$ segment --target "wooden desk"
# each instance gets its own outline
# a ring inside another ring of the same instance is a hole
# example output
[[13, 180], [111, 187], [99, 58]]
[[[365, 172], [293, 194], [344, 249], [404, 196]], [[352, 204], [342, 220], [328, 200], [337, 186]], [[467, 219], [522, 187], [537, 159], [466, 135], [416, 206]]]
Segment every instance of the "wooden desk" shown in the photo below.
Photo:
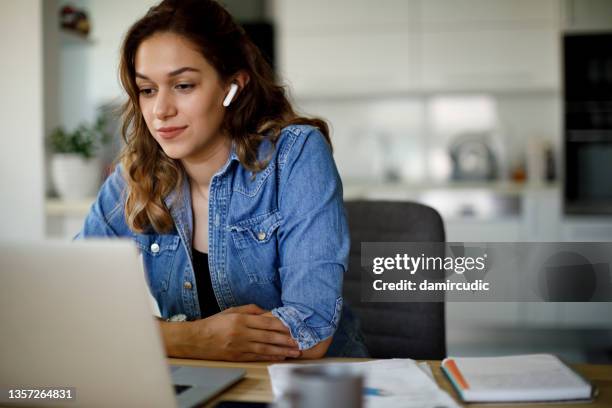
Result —
[[[169, 363], [195, 366], [243, 368], [247, 372], [246, 377], [205, 406], [212, 407], [217, 402], [223, 400], [232, 400], [251, 401], [272, 402], [273, 396], [267, 366], [273, 363], [262, 362], [258, 363], [237, 363], [213, 361], [178, 359], [168, 359]], [[599, 394], [596, 400], [590, 404], [545, 404], [529, 405], [525, 404], [515, 405], [507, 405], [495, 404], [494, 408], [514, 407], [529, 408], [527, 407], [548, 408], [552, 407], [565, 408], [577, 407], [588, 408], [612, 408], [612, 365], [601, 365], [579, 364], [572, 367], [597, 386]], [[440, 369], [440, 361], [427, 361], [430, 365], [437, 383], [454, 398], [457, 400], [456, 394]], [[337, 359], [311, 360], [306, 363], [367, 361], [367, 359]], [[470, 407], [485, 407], [489, 408], [493, 405], [473, 404], [466, 404]], [[295, 359], [289, 363], [295, 363]]]

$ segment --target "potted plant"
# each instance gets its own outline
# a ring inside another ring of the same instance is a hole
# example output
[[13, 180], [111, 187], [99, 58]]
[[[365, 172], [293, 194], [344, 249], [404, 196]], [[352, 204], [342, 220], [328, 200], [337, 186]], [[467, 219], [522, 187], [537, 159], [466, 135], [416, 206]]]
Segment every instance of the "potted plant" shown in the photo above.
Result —
[[106, 130], [106, 121], [104, 116], [99, 116], [94, 125], [81, 124], [73, 132], [67, 132], [61, 127], [54, 130], [49, 137], [50, 146], [53, 152], [51, 165], [52, 179], [57, 193], [61, 198], [70, 199], [80, 199], [94, 196], [99, 188], [101, 177], [101, 160], [96, 156], [97, 150], [111, 140], [111, 136]]

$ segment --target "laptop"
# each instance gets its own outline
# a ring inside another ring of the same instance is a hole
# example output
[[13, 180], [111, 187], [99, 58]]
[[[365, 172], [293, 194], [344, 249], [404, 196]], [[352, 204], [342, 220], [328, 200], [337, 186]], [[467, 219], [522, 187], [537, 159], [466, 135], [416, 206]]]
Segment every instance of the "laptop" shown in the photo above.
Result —
[[33, 388], [48, 387], [71, 388], [73, 400], [55, 403], [68, 406], [103, 406], [192, 407], [206, 401], [245, 376], [245, 370], [186, 366], [168, 366], [158, 328], [152, 314], [145, 274], [137, 250], [130, 240], [111, 239], [70, 242], [49, 241], [24, 243], [0, 242], [0, 387]]

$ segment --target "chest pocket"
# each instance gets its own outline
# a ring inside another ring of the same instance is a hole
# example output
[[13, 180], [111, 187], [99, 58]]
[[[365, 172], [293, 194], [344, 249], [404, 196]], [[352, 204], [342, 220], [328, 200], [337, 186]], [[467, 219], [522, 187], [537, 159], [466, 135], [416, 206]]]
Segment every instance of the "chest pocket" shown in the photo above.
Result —
[[229, 226], [231, 236], [243, 269], [250, 282], [260, 284], [272, 282], [278, 279], [278, 272], [279, 264], [277, 232], [282, 220], [281, 216], [278, 211], [269, 213], [244, 220]]
[[134, 239], [143, 256], [144, 265], [151, 290], [154, 296], [159, 300], [158, 294], [167, 291], [175, 257], [180, 240], [179, 235], [135, 234]]

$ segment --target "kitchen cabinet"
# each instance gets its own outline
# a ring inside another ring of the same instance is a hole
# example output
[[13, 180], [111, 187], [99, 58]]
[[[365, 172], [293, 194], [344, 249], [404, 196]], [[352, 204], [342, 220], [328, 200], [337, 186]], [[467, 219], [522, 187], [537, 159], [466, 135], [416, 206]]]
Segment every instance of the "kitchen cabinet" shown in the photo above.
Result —
[[274, 13], [279, 25], [278, 48], [281, 76], [287, 79], [296, 98], [385, 95], [450, 91], [555, 91], [559, 90], [560, 32], [560, 11], [559, 0], [528, 1], [482, 0], [413, 0], [409, 1], [387, 0], [373, 4], [365, 0], [352, 1], [346, 0], [304, 2], [290, 0], [275, 2]]
[[559, 303], [549, 303], [527, 302], [521, 303], [519, 308], [520, 324], [525, 327], [544, 328], [557, 328], [559, 325], [561, 313]]
[[429, 90], [509, 90], [535, 90], [548, 89], [553, 90], [559, 88], [559, 46], [560, 38], [558, 32], [551, 29], [524, 28], [520, 29], [495, 29], [444, 31], [424, 31], [421, 36], [422, 86]]
[[343, 33], [316, 33], [305, 35], [289, 33], [279, 38], [280, 54], [280, 64], [283, 75], [297, 97], [304, 97], [334, 96], [350, 94], [366, 95], [371, 94], [392, 93], [404, 89], [413, 89], [418, 85], [417, 54], [418, 41], [415, 36], [407, 32], [367, 32], [349, 34]]
[[514, 302], [446, 302], [446, 314], [447, 328], [452, 329], [467, 328], [465, 327], [478, 328], [505, 327], [516, 327], [519, 323], [519, 311], [520, 303]]
[[415, 29], [414, 24], [417, 20], [418, 14], [419, 0], [382, 0], [374, 3], [370, 0], [313, 0], [306, 2], [299, 0], [279, 0], [274, 2], [274, 9], [275, 19], [283, 30], [303, 34], [327, 32], [359, 32], [366, 34], [372, 29], [379, 31], [386, 31], [399, 27], [403, 30]]
[[564, 0], [563, 26], [566, 31], [581, 31], [604, 30], [608, 30], [612, 29], [612, 2], [609, 0]]
[[297, 97], [312, 97], [395, 92], [402, 89], [413, 89], [418, 83], [418, 39], [414, 33], [417, 14], [416, 10], [417, 1], [389, 0], [373, 3], [367, 0], [339, 0], [329, 1], [317, 0], [309, 2], [294, 0], [283, 0], [275, 3], [275, 19], [278, 23], [278, 51], [281, 74], [286, 80]]
[[[612, 328], [612, 319], [611, 314], [612, 306], [610, 302], [588, 303], [576, 303], [559, 303], [558, 306], [560, 310], [559, 325], [565, 328], [572, 328], [591, 329]], [[612, 282], [607, 283], [612, 285]]]
[[421, 58], [422, 86], [429, 90], [468, 90], [472, 89], [495, 90], [510, 90], [555, 89], [559, 87], [560, 36], [559, 31], [559, 5], [557, 0], [532, 1], [528, 0], [509, 1], [503, 0], [430, 0], [421, 2]]
[[521, 304], [520, 309], [520, 326], [538, 328], [577, 329], [586, 329], [590, 330], [599, 329], [612, 329], [612, 318], [610, 314], [611, 306], [610, 302], [595, 302], [591, 303], [571, 302], [560, 302], [544, 303], [526, 302]]
[[540, 188], [534, 186], [529, 188], [523, 198], [523, 209], [524, 227], [522, 240], [533, 242], [551, 242], [562, 241], [561, 234], [562, 215], [561, 210], [561, 192], [559, 188]]
[[536, 26], [549, 25], [553, 27], [558, 24], [559, 16], [559, 7], [558, 0], [514, 0], [510, 1], [506, 0], [425, 0], [421, 2], [420, 13], [423, 28], [427, 30], [445, 29], [452, 28], [472, 29], [486, 27], [511, 27], [518, 28], [528, 26]]
[[597, 217], [591, 216], [575, 216], [573, 217], [566, 217], [561, 227], [561, 234], [562, 240], [568, 241], [587, 242], [612, 242], [612, 217], [606, 216]]
[[445, 227], [448, 242], [518, 242], [522, 240], [522, 232], [523, 224], [521, 218], [517, 217], [510, 217], [506, 219], [499, 219], [482, 221], [467, 218], [465, 219], [453, 219], [445, 220]]

